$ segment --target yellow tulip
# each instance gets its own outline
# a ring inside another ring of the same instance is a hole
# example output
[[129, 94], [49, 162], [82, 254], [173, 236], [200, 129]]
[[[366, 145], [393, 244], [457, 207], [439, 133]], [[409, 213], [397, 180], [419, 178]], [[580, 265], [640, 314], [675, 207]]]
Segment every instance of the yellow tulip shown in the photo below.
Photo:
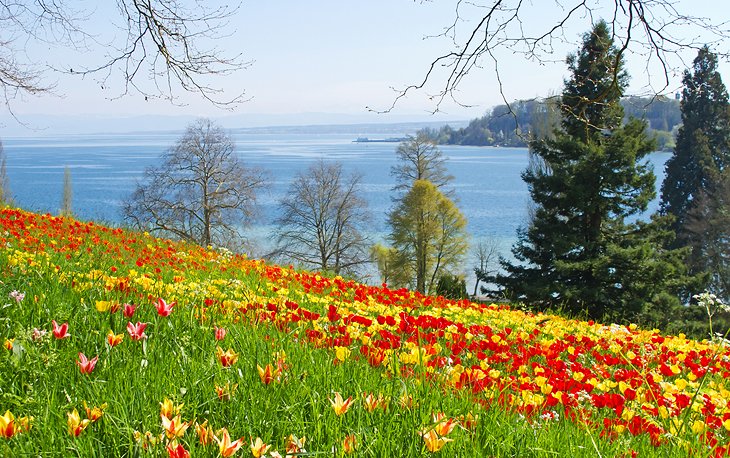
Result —
[[448, 442], [454, 441], [452, 439], [445, 437], [440, 437], [432, 428], [426, 432], [422, 432], [421, 435], [424, 440], [427, 449], [431, 452], [438, 452]]

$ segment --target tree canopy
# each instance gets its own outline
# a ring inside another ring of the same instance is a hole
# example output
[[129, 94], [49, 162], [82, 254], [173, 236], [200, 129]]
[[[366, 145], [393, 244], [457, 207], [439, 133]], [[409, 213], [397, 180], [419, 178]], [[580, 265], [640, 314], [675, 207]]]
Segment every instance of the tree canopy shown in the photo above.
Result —
[[394, 268], [409, 273], [408, 277], [413, 283], [409, 286], [422, 293], [433, 293], [440, 274], [458, 268], [468, 248], [466, 228], [466, 220], [454, 203], [428, 180], [416, 180], [406, 194], [399, 200], [389, 216], [388, 221], [391, 228], [389, 240], [396, 251]]
[[438, 187], [442, 188], [454, 178], [447, 171], [443, 154], [434, 141], [426, 131], [419, 131], [415, 137], [411, 137], [400, 143], [396, 151], [399, 163], [391, 167], [391, 175], [395, 177], [396, 183], [394, 190], [408, 190], [416, 180], [428, 180]]
[[701, 192], [710, 192], [713, 185], [713, 173], [721, 173], [730, 163], [730, 112], [728, 106], [728, 94], [717, 67], [717, 56], [705, 47], [700, 50], [693, 63], [692, 71], [686, 71], [683, 79], [684, 87], [680, 104], [682, 123], [677, 136], [677, 145], [673, 155], [666, 163], [666, 177], [662, 185], [661, 198], [661, 209], [663, 213], [673, 215], [675, 219], [674, 227], [678, 235], [678, 244], [687, 244], [684, 228], [688, 213], [695, 203]]
[[730, 234], [727, 224], [727, 209], [730, 187], [730, 110], [727, 91], [717, 67], [717, 56], [704, 46], [697, 54], [691, 71], [685, 71], [681, 105], [682, 125], [678, 131], [676, 147], [672, 156], [666, 163], [666, 176], [662, 186], [660, 210], [664, 214], [671, 215], [674, 219], [673, 228], [676, 234], [673, 246], [691, 248], [689, 263], [692, 273], [707, 272], [709, 282], [708, 287], [727, 301], [728, 296], [727, 275], [730, 271], [730, 264], [727, 259], [727, 251]]
[[[439, 144], [487, 146], [527, 147], [530, 139], [548, 136], [560, 125], [561, 117], [559, 109], [560, 97], [553, 96], [537, 99], [512, 101], [509, 105], [503, 104], [491, 108], [484, 116], [471, 120], [467, 126], [456, 129], [448, 125], [444, 126], [437, 130], [427, 130], [427, 134]], [[662, 150], [674, 147], [673, 132], [681, 122], [679, 101], [658, 95], [657, 97], [623, 97], [620, 102], [624, 110], [624, 123], [633, 117], [644, 120], [649, 128], [648, 133], [657, 137], [657, 147]]]

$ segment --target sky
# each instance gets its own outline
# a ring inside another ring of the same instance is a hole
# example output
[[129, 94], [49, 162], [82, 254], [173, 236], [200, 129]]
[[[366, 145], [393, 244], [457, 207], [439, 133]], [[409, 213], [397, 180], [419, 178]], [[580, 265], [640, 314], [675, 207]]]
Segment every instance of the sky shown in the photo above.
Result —
[[[374, 113], [391, 107], [399, 88], [420, 82], [434, 58], [453, 49], [453, 42], [438, 35], [454, 21], [456, 0], [417, 1], [411, 0], [272, 0], [263, 1], [245, 0], [223, 30], [226, 35], [213, 43], [227, 55], [241, 54], [242, 59], [252, 63], [244, 70], [210, 81], [231, 97], [243, 90], [249, 100], [230, 111], [220, 110], [196, 95], [182, 93], [176, 105], [164, 100], [147, 99], [133, 92], [121, 98], [122, 86], [114, 77], [102, 82], [99, 77], [82, 77], [45, 71], [46, 82], [55, 85], [54, 95], [28, 96], [14, 102], [12, 108], [21, 121], [39, 115], [80, 118], [111, 118], [123, 116], [207, 116], [217, 118], [238, 116], [242, 119], [286, 119], [289, 123], [314, 119], [313, 113], [340, 115], [343, 122], [422, 120], [464, 120], [483, 115], [490, 107], [503, 103], [502, 96], [509, 100], [539, 97], [560, 92], [566, 73], [565, 56], [579, 47], [581, 34], [590, 28], [591, 21], [607, 14], [613, 1], [597, 0], [593, 18], [581, 14], [565, 27], [560, 41], [555, 40], [545, 57], [548, 62], [537, 63], [503, 48], [497, 55], [500, 65], [503, 96], [496, 79], [493, 62], [487, 60], [471, 71], [459, 86], [458, 104], [448, 100], [438, 107], [431, 97], [441, 86], [434, 84], [399, 101], [389, 114]], [[30, 59], [45, 68], [81, 67], [103, 61], [105, 49], [97, 46], [77, 49], [30, 41], [24, 42], [22, 59]], [[76, 1], [71, 3], [88, 18], [83, 27], [101, 41], [119, 38], [119, 15], [114, 2]], [[656, 66], [646, 66], [647, 55], [627, 54], [627, 67], [633, 78], [628, 93], [645, 94], [663, 86], [662, 73]], [[527, 33], [543, 29], [563, 13], [553, 0], [533, 0], [523, 14], [523, 26]], [[717, 18], [719, 12], [727, 11], [724, 0], [703, 1], [677, 0], [677, 10]], [[484, 10], [465, 3], [462, 13], [464, 20], [457, 31], [462, 39]], [[670, 95], [680, 87], [679, 72], [674, 72], [666, 92]], [[686, 26], [686, 34], [702, 35], [702, 30]], [[687, 64], [695, 57], [691, 53], [680, 56]], [[723, 63], [720, 70], [730, 78], [727, 65]], [[443, 73], [436, 73], [436, 82], [443, 84]], [[192, 7], [194, 0], [181, 0]], [[563, 0], [560, 4], [569, 5], [573, 1]]]

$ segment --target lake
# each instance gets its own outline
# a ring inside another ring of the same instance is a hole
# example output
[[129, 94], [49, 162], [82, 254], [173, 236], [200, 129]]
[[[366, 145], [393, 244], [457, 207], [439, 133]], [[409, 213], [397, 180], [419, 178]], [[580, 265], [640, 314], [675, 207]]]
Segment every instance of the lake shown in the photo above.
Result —
[[[120, 204], [133, 191], [145, 168], [157, 164], [159, 156], [181, 136], [181, 132], [146, 132], [108, 135], [82, 135], [3, 139], [11, 192], [17, 205], [25, 209], [56, 214], [61, 205], [64, 169], [69, 166], [72, 177], [74, 214], [82, 219], [121, 225]], [[392, 179], [389, 168], [396, 163], [396, 143], [353, 143], [358, 136], [373, 139], [407, 135], [415, 132], [394, 131], [386, 126], [353, 126], [351, 131], [341, 125], [334, 128], [323, 127], [238, 129], [230, 132], [244, 163], [270, 172], [270, 187], [259, 196], [260, 218], [247, 232], [255, 247], [251, 254], [255, 256], [265, 252], [269, 244], [265, 236], [271, 233], [271, 225], [278, 212], [277, 203], [286, 191], [293, 176], [317, 160], [340, 161], [347, 171], [357, 171], [363, 175], [362, 195], [368, 202], [373, 217], [368, 232], [375, 241], [386, 235], [386, 215], [392, 205], [391, 197]], [[516, 239], [516, 229], [525, 224], [530, 197], [520, 175], [529, 162], [527, 148], [441, 146], [450, 173], [454, 176], [453, 187], [459, 206], [467, 219], [472, 245], [481, 240], [495, 240], [505, 256]], [[659, 184], [663, 178], [664, 164], [670, 153], [654, 153], [650, 156]], [[469, 274], [473, 261], [463, 269]], [[650, 210], [656, 209], [656, 198]]]

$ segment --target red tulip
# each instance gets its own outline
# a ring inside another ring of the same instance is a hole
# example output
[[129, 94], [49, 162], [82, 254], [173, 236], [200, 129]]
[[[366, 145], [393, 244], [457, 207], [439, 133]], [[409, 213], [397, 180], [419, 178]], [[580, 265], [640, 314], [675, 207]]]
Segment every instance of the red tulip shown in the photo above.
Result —
[[68, 323], [64, 323], [60, 327], [54, 319], [52, 322], [53, 327], [52, 332], [55, 338], [59, 339], [63, 339], [71, 336], [68, 333]]
[[123, 314], [125, 318], [130, 318], [134, 315], [136, 308], [136, 306], [132, 304], [124, 304], [123, 310]]
[[167, 445], [167, 450], [170, 458], [190, 458], [190, 453], [186, 450], [182, 444], [178, 444], [174, 448], [172, 443]]
[[82, 353], [78, 354], [79, 360], [75, 362], [79, 367], [82, 374], [88, 374], [92, 372], [98, 360], [98, 356], [96, 356], [90, 360]]
[[225, 336], [227, 332], [225, 328], [220, 328], [216, 326], [215, 329], [215, 339], [218, 340], [222, 340]]
[[147, 337], [144, 331], [148, 323], [143, 323], [137, 322], [135, 326], [130, 321], [127, 326], [127, 330], [129, 335], [131, 339], [136, 341], [144, 339]]
[[165, 317], [169, 316], [175, 303], [174, 301], [169, 304], [163, 299], [159, 298], [157, 303], [155, 307], [156, 307], [159, 316]]

